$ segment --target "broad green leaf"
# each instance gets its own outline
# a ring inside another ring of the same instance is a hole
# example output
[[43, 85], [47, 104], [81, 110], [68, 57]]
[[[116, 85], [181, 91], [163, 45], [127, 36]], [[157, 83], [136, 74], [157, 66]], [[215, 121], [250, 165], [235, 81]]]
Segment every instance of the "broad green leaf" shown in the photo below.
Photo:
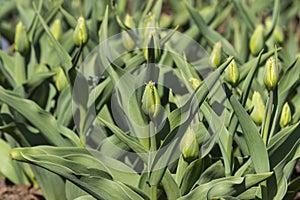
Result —
[[270, 164], [272, 168], [282, 161], [282, 159], [292, 150], [294, 143], [300, 139], [299, 131], [300, 129], [300, 122], [299, 122], [295, 124], [287, 127], [283, 129], [279, 132], [272, 138], [271, 139], [268, 146], [268, 150], [270, 162]]
[[181, 195], [184, 195], [188, 193], [192, 188], [195, 184], [199, 178], [202, 171], [202, 159], [199, 158], [191, 163], [189, 165], [186, 169], [182, 177], [182, 180], [180, 186]]
[[[69, 180], [73, 183], [80, 187], [94, 197], [98, 199], [143, 199], [143, 198], [123, 183], [116, 181], [111, 180], [111, 176], [107, 173], [101, 170], [96, 169], [91, 166], [88, 167], [83, 164], [85, 163], [80, 163], [72, 161], [59, 157], [55, 155], [48, 155], [43, 153], [37, 146], [33, 148], [21, 148], [15, 149], [10, 152], [10, 156], [14, 159], [19, 161], [26, 162], [39, 166], [57, 174]], [[74, 149], [70, 149], [70, 151], [74, 151]]]
[[[17, 96], [12, 92], [8, 91], [1, 87], [0, 88], [0, 101], [8, 105], [8, 106], [12, 108], [22, 115], [29, 121], [37, 128], [41, 131], [45, 138], [46, 138], [53, 144], [61, 146], [68, 146], [76, 144], [79, 141], [72, 141], [72, 142], [67, 140], [61, 136], [60, 131], [58, 127], [58, 124], [54, 117], [49, 113], [40, 108], [37, 104], [32, 101], [25, 99], [23, 99]], [[70, 134], [69, 132], [67, 135]]]
[[64, 200], [66, 199], [65, 194], [65, 185], [64, 181], [60, 176], [49, 171], [45, 169], [35, 166], [31, 166], [31, 168], [34, 173], [34, 174], [39, 186], [41, 189], [46, 199], [59, 199]]
[[245, 139], [246, 137], [246, 142], [249, 150], [251, 159], [253, 163], [255, 170], [257, 173], [261, 173], [268, 172], [270, 169], [269, 160], [267, 152], [266, 147], [258, 131], [256, 126], [251, 118], [246, 111], [238, 101], [231, 93], [228, 97], [242, 128]]
[[66, 198], [68, 200], [80, 199], [80, 197], [82, 198], [84, 197], [94, 199], [94, 198], [87, 194], [87, 193], [71, 182], [67, 180], [65, 184], [65, 188]]
[[0, 65], [2, 73], [3, 73], [8, 80], [8, 81], [12, 87], [16, 87], [17, 81], [16, 82], [14, 75], [15, 77], [14, 71], [15, 73], [15, 67], [16, 67], [14, 63], [14, 59], [7, 54], [0, 50], [0, 55], [1, 61]]
[[183, 197], [179, 198], [180, 200], [195, 199], [210, 199], [214, 197], [222, 196], [233, 195], [233, 196], [241, 194], [241, 193], [265, 180], [273, 174], [273, 172], [267, 172], [269, 173], [255, 174], [251, 174], [247, 175], [244, 177], [232, 177], [234, 176], [224, 178], [216, 179], [204, 184], [202, 184], [197, 187], [189, 193]]
[[172, 175], [168, 169], [167, 169], [161, 181], [163, 187], [168, 199], [177, 199], [180, 195], [180, 191], [177, 184], [176, 183]]
[[0, 151], [0, 155], [2, 164], [0, 166], [0, 173], [11, 181], [16, 184], [25, 183], [29, 182], [28, 181], [25, 175], [20, 166], [18, 166], [14, 165], [13, 161], [8, 157], [9, 152], [11, 149], [10, 145], [6, 142], [4, 140], [0, 139], [0, 147], [1, 145]]
[[125, 143], [132, 149], [137, 153], [141, 155], [143, 159], [146, 156], [142, 154], [146, 154], [148, 152], [136, 139], [131, 136], [130, 136], [125, 133], [119, 128], [113, 124], [110, 123], [105, 121], [104, 119], [98, 118], [101, 122], [105, 124], [105, 126], [107, 126], [119, 139]]
[[208, 183], [213, 180], [216, 179], [220, 178], [225, 176], [225, 173], [224, 166], [221, 160], [220, 160], [216, 162], [215, 162], [208, 167], [207, 168], [200, 176], [199, 180], [198, 181], [198, 185], [200, 185]]

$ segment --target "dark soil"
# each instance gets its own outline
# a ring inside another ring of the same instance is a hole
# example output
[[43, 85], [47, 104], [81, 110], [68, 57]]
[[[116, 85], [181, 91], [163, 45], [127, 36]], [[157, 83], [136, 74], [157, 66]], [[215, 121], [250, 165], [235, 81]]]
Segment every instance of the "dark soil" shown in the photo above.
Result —
[[30, 185], [29, 184], [27, 185], [22, 184], [16, 185], [13, 184], [6, 179], [0, 179], [0, 200], [45, 200], [42, 193], [40, 189], [36, 189], [34, 188]]

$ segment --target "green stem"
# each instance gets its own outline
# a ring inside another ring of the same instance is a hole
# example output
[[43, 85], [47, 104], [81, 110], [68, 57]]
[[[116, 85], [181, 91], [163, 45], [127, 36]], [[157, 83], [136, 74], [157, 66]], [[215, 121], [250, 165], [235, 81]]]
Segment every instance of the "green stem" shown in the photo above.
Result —
[[269, 93], [269, 98], [266, 116], [264, 122], [263, 126], [263, 130], [262, 135], [264, 143], [267, 144], [268, 140], [270, 124], [271, 121], [272, 109], [274, 94], [275, 93], [271, 90]]
[[80, 116], [79, 128], [80, 140], [80, 144], [83, 148], [85, 145], [86, 139], [86, 135], [84, 130], [85, 118], [86, 112], [85, 114], [85, 110], [80, 104], [79, 108]]
[[151, 142], [150, 151], [152, 152], [156, 151], [156, 140], [155, 133], [156, 129], [155, 131], [155, 126], [153, 122], [151, 120], [150, 123], [150, 144]]
[[[230, 176], [232, 172], [231, 168], [232, 166], [233, 168], [233, 159], [232, 161], [233, 153], [232, 148], [233, 144], [233, 140], [234, 138], [235, 132], [238, 126], [238, 120], [235, 114], [233, 113], [232, 112], [231, 118], [231, 122], [229, 126], [229, 132], [227, 146], [227, 152], [228, 162], [230, 163], [231, 167], [227, 167], [226, 168], [226, 176]], [[232, 87], [232, 92], [235, 97], [238, 97], [238, 92], [236, 88], [237, 87]]]
[[[155, 150], [156, 152], [156, 141], [155, 132], [156, 134], [155, 126], [153, 122], [154, 121], [150, 121], [149, 127], [150, 129], [150, 146], [149, 157], [149, 161], [150, 161], [148, 165], [149, 167], [149, 172], [150, 174], [151, 167], [153, 163], [154, 155], [153, 157]], [[151, 200], [157, 200], [157, 186], [155, 185], [151, 185]]]
[[153, 185], [151, 187], [151, 200], [157, 200], [157, 186]]

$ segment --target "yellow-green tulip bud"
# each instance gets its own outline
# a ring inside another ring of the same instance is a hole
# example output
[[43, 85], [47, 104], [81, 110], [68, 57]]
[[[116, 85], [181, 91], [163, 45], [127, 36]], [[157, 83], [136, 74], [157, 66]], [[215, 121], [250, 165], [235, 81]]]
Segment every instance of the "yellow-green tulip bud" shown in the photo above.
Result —
[[225, 70], [225, 80], [233, 86], [236, 86], [239, 80], [239, 72], [234, 59], [233, 59]]
[[56, 19], [51, 26], [51, 28], [50, 29], [53, 36], [56, 40], [59, 40], [61, 36], [62, 32], [61, 21], [60, 19]]
[[141, 104], [142, 102], [142, 108], [143, 112], [151, 118], [155, 118], [158, 114], [160, 110], [160, 98], [159, 96], [154, 82], [150, 81], [146, 86], [143, 94]]
[[219, 42], [216, 43], [213, 48], [212, 52], [210, 56], [211, 63], [214, 68], [218, 67], [220, 65], [221, 61], [222, 48], [222, 44], [220, 40]]
[[155, 16], [150, 13], [151, 14], [148, 14], [144, 22], [144, 26], [143, 26], [144, 28], [142, 34], [143, 38], [146, 38], [149, 34], [149, 32], [153, 31], [153, 29], [155, 30], [158, 25], [157, 20], [156, 22]]
[[15, 39], [15, 50], [21, 53], [22, 54], [26, 54], [28, 52], [30, 44], [28, 36], [25, 28], [22, 22], [21, 21], [17, 24], [16, 28]]
[[280, 127], [283, 128], [287, 126], [291, 121], [291, 111], [288, 103], [286, 102], [283, 107], [281, 114], [280, 121]]
[[131, 28], [131, 29], [135, 27], [135, 26], [132, 16], [131, 17], [128, 13], [127, 15], [126, 13], [124, 23], [127, 27]]
[[278, 43], [282, 43], [284, 40], [284, 34], [282, 28], [278, 26], [276, 26], [273, 33], [275, 41]]
[[264, 118], [265, 112], [265, 106], [261, 96], [259, 92], [255, 91], [252, 97], [252, 103], [253, 109], [251, 113], [251, 117], [256, 123], [260, 125], [262, 122]]
[[57, 73], [55, 82], [56, 88], [59, 90], [57, 91], [61, 91], [68, 86], [68, 82], [67, 77], [66, 77], [64, 72], [62, 68], [63, 67], [59, 67], [57, 70]]
[[76, 46], [78, 46], [78, 47], [83, 45], [87, 43], [88, 39], [88, 34], [85, 22], [85, 20], [82, 16], [78, 19], [76, 27], [73, 34], [73, 40]]
[[199, 151], [199, 147], [196, 136], [194, 132], [191, 128], [188, 128], [183, 137], [181, 141], [180, 148], [183, 158], [188, 162], [190, 162], [194, 160], [198, 157]]
[[154, 31], [150, 31], [148, 36], [145, 41], [143, 49], [143, 54], [146, 60], [148, 61], [150, 58], [156, 60], [154, 61], [158, 61], [160, 57], [161, 52], [160, 45], [159, 37], [156, 31], [152, 30]]
[[135, 46], [135, 42], [131, 37], [125, 30], [123, 33], [122, 31], [122, 42], [124, 47], [129, 51], [133, 50]]
[[173, 21], [173, 17], [172, 16], [165, 13], [162, 13], [159, 21], [160, 25], [160, 27], [165, 28], [166, 28], [170, 27]]
[[200, 81], [198, 79], [194, 78], [190, 78], [189, 81], [189, 82], [192, 86], [195, 91], [200, 85]]
[[255, 56], [263, 49], [264, 45], [264, 28], [262, 24], [258, 25], [253, 33], [253, 35], [251, 36], [249, 45], [251, 54]]
[[265, 66], [265, 71], [264, 80], [265, 84], [268, 89], [269, 90], [273, 90], [276, 86], [279, 78], [278, 71], [278, 66], [277, 66], [274, 58], [272, 57], [268, 59]]

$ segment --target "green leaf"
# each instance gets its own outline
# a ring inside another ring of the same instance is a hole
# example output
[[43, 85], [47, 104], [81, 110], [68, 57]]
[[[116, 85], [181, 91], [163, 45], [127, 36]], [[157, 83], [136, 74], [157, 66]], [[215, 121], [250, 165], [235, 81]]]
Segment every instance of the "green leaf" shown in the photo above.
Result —
[[176, 183], [169, 170], [167, 169], [161, 181], [163, 187], [168, 199], [177, 199], [180, 195], [180, 191], [177, 184]]
[[267, 172], [269, 173], [255, 174], [251, 174], [247, 175], [244, 177], [232, 177], [234, 176], [224, 178], [216, 179], [209, 182], [205, 184], [202, 184], [197, 187], [189, 193], [183, 197], [179, 198], [180, 200], [197, 199], [210, 199], [214, 197], [227, 196], [229, 195], [234, 196], [240, 194], [250, 188], [256, 185], [265, 180], [273, 174], [273, 172]]
[[200, 14], [193, 8], [188, 4], [187, 3], [185, 4], [192, 18], [195, 22], [199, 30], [202, 34], [208, 41], [212, 46], [219, 41], [221, 41], [223, 46], [223, 48], [227, 55], [235, 56], [233, 57], [236, 59], [239, 63], [241, 59], [239, 58], [238, 53], [237, 53], [229, 42], [217, 32], [212, 29], [208, 26], [206, 24], [204, 20]]
[[206, 169], [201, 175], [198, 181], [198, 184], [201, 185], [207, 183], [208, 183], [213, 180], [216, 179], [220, 178], [225, 176], [224, 170], [224, 166], [221, 160], [220, 160], [216, 162], [207, 167]]
[[31, 165], [31, 168], [34, 174], [39, 186], [41, 189], [46, 199], [59, 199], [64, 200], [66, 199], [65, 194], [65, 185], [64, 181], [60, 176], [49, 171], [45, 169], [35, 166]]
[[[25, 99], [23, 99], [17, 96], [12, 92], [8, 91], [1, 87], [0, 88], [0, 101], [6, 104], [15, 110], [22, 115], [37, 128], [41, 131], [45, 138], [47, 138], [49, 142], [55, 145], [62, 146], [68, 146], [78, 144], [77, 140], [70, 141], [62, 137], [58, 124], [54, 117], [49, 113], [40, 108], [37, 104], [32, 101]], [[69, 135], [72, 133], [64, 131], [65, 134], [65, 135]], [[75, 139], [74, 135], [69, 138]], [[60, 128], [63, 130], [65, 129]]]
[[198, 159], [189, 164], [189, 165], [186, 169], [182, 177], [182, 180], [180, 186], [181, 195], [184, 195], [188, 193], [192, 188], [199, 178], [202, 171], [202, 159]]
[[256, 24], [257, 24], [257, 20], [252, 12], [252, 10], [248, 7], [246, 6], [244, 1], [233, 0], [233, 2], [238, 14], [239, 14], [248, 27], [248, 30], [249, 28], [250, 32], [253, 32]]
[[0, 139], [0, 147], [1, 145], [0, 151], [0, 155], [2, 164], [0, 166], [0, 173], [11, 181], [16, 184], [25, 183], [29, 182], [28, 181], [23, 171], [22, 172], [22, 168], [15, 165], [14, 164], [15, 161], [10, 160], [10, 159], [8, 156], [9, 152], [11, 149], [10, 145], [4, 141], [5, 140]]
[[[51, 155], [42, 149], [46, 147], [34, 147], [32, 148], [17, 148], [11, 151], [10, 155], [13, 159], [24, 162], [28, 162], [46, 169], [59, 175], [67, 179], [87, 192], [97, 199], [143, 199], [143, 198], [127, 186], [120, 182], [115, 180], [111, 180], [112, 177], [106, 172], [98, 169], [94, 168], [94, 166], [87, 166], [83, 163], [75, 162], [62, 157], [55, 155]], [[75, 152], [86, 151], [86, 150], [78, 148], [69, 148], [65, 149], [70, 152]], [[49, 147], [48, 150], [49, 153]]]
[[268, 150], [270, 162], [270, 164], [272, 168], [276, 166], [291, 150], [296, 141], [300, 139], [299, 131], [300, 129], [300, 122], [299, 122], [295, 124], [287, 127], [283, 129], [279, 132], [273, 137], [271, 139], [268, 145]]
[[229, 98], [231, 104], [237, 116], [243, 131], [244, 136], [246, 139], [247, 146], [249, 150], [251, 159], [253, 163], [255, 170], [257, 173], [261, 173], [268, 172], [270, 168], [269, 164], [269, 160], [267, 152], [266, 147], [258, 131], [256, 126], [251, 118], [243, 107], [238, 101], [232, 94], [229, 94], [228, 98]]
[[71, 70], [72, 65], [71, 58], [69, 55], [57, 40], [55, 39], [46, 23], [42, 17], [39, 13], [35, 5], [35, 4], [33, 5], [37, 16], [38, 16], [38, 18], [43, 27], [51, 41], [54, 47], [61, 62], [63, 67], [64, 67], [65, 72], [68, 72], [70, 68]]
[[98, 117], [98, 119], [114, 133], [119, 139], [125, 143], [132, 149], [137, 153], [144, 159], [146, 159], [146, 157], [145, 157], [148, 151], [134, 138], [133, 137], [128, 135], [125, 133], [119, 128], [113, 124], [105, 121], [105, 120]]

